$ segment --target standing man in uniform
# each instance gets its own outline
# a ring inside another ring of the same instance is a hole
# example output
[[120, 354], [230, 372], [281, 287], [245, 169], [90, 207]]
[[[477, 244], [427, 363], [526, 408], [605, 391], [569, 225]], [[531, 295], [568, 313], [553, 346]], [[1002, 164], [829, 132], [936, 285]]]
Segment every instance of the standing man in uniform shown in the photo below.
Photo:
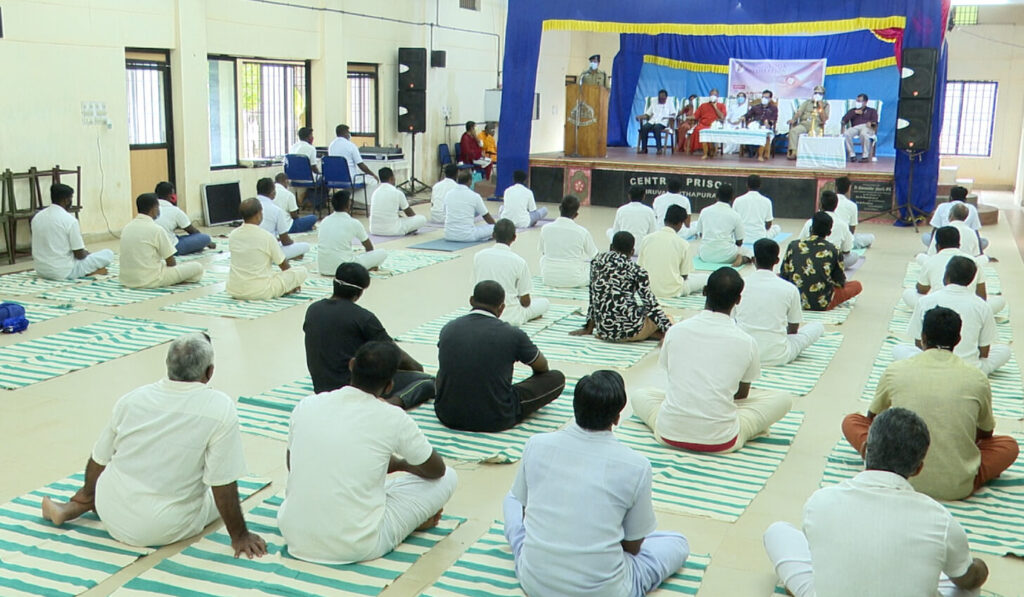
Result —
[[589, 57], [590, 64], [588, 69], [581, 73], [579, 80], [579, 85], [598, 85], [609, 88], [609, 78], [606, 72], [599, 69], [601, 57], [598, 53]]

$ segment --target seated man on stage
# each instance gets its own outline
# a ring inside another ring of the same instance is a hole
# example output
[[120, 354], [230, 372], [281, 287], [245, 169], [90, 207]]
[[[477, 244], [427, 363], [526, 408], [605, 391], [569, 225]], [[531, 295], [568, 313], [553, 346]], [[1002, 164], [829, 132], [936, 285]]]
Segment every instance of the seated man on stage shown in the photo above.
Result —
[[[745, 93], [741, 92], [735, 96], [735, 102], [728, 108], [724, 126], [729, 129], [737, 129], [744, 128], [745, 122], [745, 116], [748, 110]], [[734, 143], [728, 143], [723, 145], [722, 153], [725, 155], [739, 153], [741, 149], [741, 145]]]
[[67, 503], [58, 503], [45, 496], [42, 501], [42, 517], [59, 526], [94, 509], [109, 534], [116, 540], [134, 546], [164, 546], [196, 535], [219, 517], [224, 520], [234, 556], [261, 557], [267, 553], [265, 540], [248, 531], [239, 502], [237, 480], [248, 474], [234, 399], [208, 385], [214, 371], [214, 350], [206, 333], [193, 333], [179, 337], [170, 344], [166, 359], [166, 379], [133, 390], [116, 401], [110, 420], [96, 442], [86, 466], [84, 484]]
[[846, 175], [835, 179], [836, 191], [838, 201], [836, 212], [846, 222], [853, 237], [853, 249], [862, 249], [869, 248], [875, 240], [875, 235], [868, 233], [857, 233], [856, 229], [859, 223], [859, 209], [857, 203], [849, 198], [852, 182]]
[[844, 128], [843, 134], [849, 162], [856, 161], [856, 155], [853, 143], [854, 138], [860, 137], [862, 151], [860, 162], [869, 162], [872, 155], [873, 138], [877, 135], [878, 121], [878, 114], [876, 109], [867, 106], [868, 98], [866, 94], [861, 93], [857, 97], [854, 108], [850, 109], [842, 118], [841, 123]]
[[[746, 125], [749, 128], [752, 123], [757, 123], [764, 129], [771, 129], [774, 133], [778, 118], [778, 108], [777, 103], [773, 101], [773, 91], [765, 89], [762, 93], [759, 102], [750, 106], [745, 116]], [[757, 148], [758, 161], [766, 161], [770, 155], [771, 145], [772, 139], [766, 137], [766, 141], [764, 145]]]
[[590, 262], [600, 253], [589, 230], [573, 221], [578, 217], [580, 205], [579, 199], [571, 195], [566, 195], [560, 205], [560, 217], [540, 230], [541, 274], [544, 285], [556, 288], [574, 288], [586, 286], [590, 278]]
[[687, 135], [696, 123], [694, 116], [697, 106], [698, 96], [694, 94], [689, 96], [680, 110], [677, 115], [677, 122], [675, 151], [688, 156], [691, 152], [686, 149], [690, 147], [691, 142]]
[[752, 243], [762, 238], [774, 238], [781, 233], [781, 227], [774, 224], [773, 203], [771, 199], [760, 193], [761, 183], [761, 177], [755, 173], [747, 177], [747, 192], [734, 200], [733, 205], [734, 210], [739, 214], [743, 222], [744, 228], [743, 238], [745, 242]]
[[493, 233], [495, 245], [477, 253], [473, 258], [475, 283], [492, 280], [501, 284], [505, 293], [506, 303], [500, 319], [517, 327], [529, 321], [542, 317], [550, 307], [550, 301], [545, 298], [532, 298], [532, 277], [526, 260], [511, 250], [511, 245], [516, 239], [516, 228], [512, 221], [502, 218], [495, 224]]
[[726, 117], [726, 104], [720, 101], [717, 89], [711, 89], [709, 97], [709, 101], [699, 106], [694, 113], [694, 117], [697, 121], [691, 136], [692, 140], [690, 148], [691, 153], [699, 148], [703, 151], [702, 159], [707, 159], [714, 156], [717, 150], [716, 143], [705, 143], [700, 140], [700, 132], [711, 127], [714, 122], [723, 122]]
[[[308, 274], [303, 267], [291, 267], [280, 245], [272, 234], [260, 227], [263, 214], [261, 201], [255, 198], [243, 200], [240, 206], [240, 213], [244, 223], [229, 235], [230, 253], [230, 269], [225, 291], [233, 298], [240, 300], [268, 300], [299, 291]], [[274, 264], [279, 265], [280, 271], [273, 272]]]
[[463, 164], [472, 164], [476, 166], [475, 170], [480, 171], [485, 179], [489, 179], [492, 167], [491, 161], [483, 156], [483, 150], [481, 140], [477, 137], [475, 128], [476, 123], [469, 120], [466, 124], [466, 130], [463, 134], [460, 140], [460, 159]]
[[409, 204], [405, 193], [395, 186], [395, 176], [393, 170], [387, 166], [379, 169], [380, 184], [375, 190], [370, 200], [369, 221], [369, 231], [373, 234], [383, 236], [402, 236], [414, 233], [420, 228], [427, 224], [427, 216], [417, 215]]
[[648, 150], [649, 135], [653, 134], [655, 138], [657, 156], [663, 154], [662, 141], [662, 131], [672, 124], [676, 114], [676, 108], [667, 101], [669, 93], [663, 89], [658, 92], [657, 102], [652, 103], [645, 113], [636, 117], [641, 124], [639, 134], [638, 153], [646, 154]]
[[[468, 171], [463, 171], [458, 174], [458, 185], [447, 193], [445, 197], [445, 209], [444, 238], [449, 241], [456, 242], [475, 242], [485, 240], [491, 237], [495, 221], [490, 214], [482, 197], [471, 189], [473, 174]], [[477, 216], [481, 216], [486, 224], [480, 225], [475, 224]]]
[[653, 389], [635, 393], [632, 398], [633, 411], [653, 432], [657, 440], [670, 446], [696, 452], [725, 453], [738, 450], [755, 437], [767, 433], [772, 425], [786, 415], [792, 405], [792, 397], [784, 393], [750, 389], [750, 384], [760, 376], [758, 347], [754, 339], [740, 328], [730, 315], [740, 301], [744, 286], [743, 278], [732, 268], [724, 267], [712, 273], [705, 288], [706, 306], [700, 313], [673, 326], [666, 335], [658, 364], [668, 375], [668, 391]]
[[136, 200], [138, 215], [123, 228], [120, 241], [120, 267], [119, 280], [126, 288], [161, 288], [185, 282], [196, 283], [202, 279], [204, 268], [200, 262], [175, 263], [175, 248], [169, 239], [165, 229], [158, 225], [155, 220], [159, 218], [159, 200], [154, 193], [145, 193], [138, 196]]
[[828, 239], [833, 227], [833, 218], [827, 213], [822, 211], [815, 214], [812, 219], [808, 237], [792, 241], [787, 250], [781, 270], [780, 276], [794, 284], [800, 292], [803, 310], [823, 311], [832, 309], [861, 293], [863, 287], [859, 281], [847, 281], [840, 252]]
[[487, 122], [483, 130], [479, 133], [478, 137], [480, 141], [484, 158], [491, 160], [492, 164], [496, 163], [497, 159], [497, 151], [495, 132], [497, 126], [495, 122]]
[[569, 333], [574, 336], [592, 334], [600, 339], [615, 342], [635, 342], [650, 339], [661, 339], [673, 323], [661, 308], [651, 288], [648, 273], [630, 259], [634, 251], [634, 237], [628, 232], [619, 232], [614, 235], [609, 252], [601, 253], [591, 264], [591, 273], [587, 321], [584, 328]]
[[[820, 209], [829, 215], [832, 220], [831, 232], [827, 239], [840, 253], [844, 269], [852, 267], [860, 258], [859, 254], [853, 253], [854, 241], [853, 236], [845, 219], [836, 213], [839, 205], [838, 196], [835, 192], [828, 190], [823, 190], [820, 196], [819, 203]], [[813, 218], [807, 221], [801, 231], [800, 239], [808, 239], [812, 233]]]
[[693, 254], [688, 243], [681, 235], [680, 231], [690, 217], [685, 209], [677, 205], [670, 205], [663, 220], [664, 227], [646, 236], [641, 242], [639, 252], [638, 264], [648, 272], [653, 293], [660, 298], [673, 298], [695, 294], [701, 291], [706, 283], [707, 275], [693, 273]]
[[789, 123], [787, 159], [796, 160], [797, 156], [799, 139], [802, 134], [821, 135], [828, 120], [830, 110], [828, 102], [824, 101], [825, 88], [820, 85], [815, 87], [812, 99], [804, 101], [800, 106]]
[[734, 191], [731, 185], [725, 183], [716, 190], [717, 202], [703, 209], [696, 224], [690, 229], [702, 239], [699, 251], [700, 259], [710, 263], [730, 264], [737, 267], [751, 261], [752, 254], [749, 249], [743, 247], [744, 224], [740, 216], [732, 207]]

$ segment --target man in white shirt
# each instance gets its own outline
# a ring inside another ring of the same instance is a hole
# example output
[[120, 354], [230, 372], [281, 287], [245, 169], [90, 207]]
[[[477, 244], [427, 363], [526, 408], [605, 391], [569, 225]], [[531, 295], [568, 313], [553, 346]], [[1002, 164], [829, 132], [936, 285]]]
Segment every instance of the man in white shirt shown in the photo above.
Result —
[[351, 140], [350, 128], [346, 125], [340, 123], [336, 128], [336, 137], [328, 147], [328, 156], [345, 158], [349, 168], [350, 178], [353, 183], [362, 183], [366, 185], [367, 196], [371, 196], [380, 181], [375, 173], [365, 164], [358, 147]]
[[320, 171], [318, 164], [317, 153], [314, 144], [313, 129], [309, 127], [302, 127], [297, 131], [298, 141], [293, 144], [288, 150], [288, 154], [296, 154], [306, 156], [309, 160], [312, 172], [319, 175]]
[[740, 301], [744, 286], [742, 278], [733, 268], [723, 267], [711, 274], [704, 292], [707, 298], [705, 308], [701, 313], [672, 326], [666, 334], [658, 365], [668, 373], [668, 391], [650, 390], [634, 394], [632, 401], [634, 413], [650, 427], [659, 441], [673, 447], [699, 452], [724, 453], [740, 449], [750, 440], [765, 433], [790, 410], [793, 401], [788, 394], [758, 390], [751, 392], [750, 385], [761, 374], [757, 342], [731, 319], [730, 314]]
[[[727, 106], [726, 119], [725, 117], [724, 128], [731, 129], [744, 128], [745, 118], [749, 108], [746, 101], [746, 97], [745, 93], [741, 92], [735, 96], [735, 101]], [[740, 152], [741, 146], [736, 143], [724, 143], [722, 150], [723, 155], [735, 154]], [[747, 239], [749, 242], [754, 239]]]
[[517, 228], [522, 229], [532, 227], [547, 216], [548, 210], [544, 207], [538, 208], [532, 190], [525, 186], [527, 175], [524, 170], [516, 170], [513, 174], [514, 184], [505, 190], [503, 198], [503, 204], [499, 211], [499, 218], [505, 218], [511, 220]]
[[280, 172], [275, 177], [275, 189], [274, 202], [278, 207], [292, 218], [292, 225], [288, 233], [302, 233], [312, 230], [317, 221], [317, 216], [313, 214], [304, 216], [300, 216], [299, 208], [295, 194], [288, 189], [288, 179], [286, 173]]
[[531, 298], [532, 286], [532, 278], [526, 260], [512, 251], [510, 245], [516, 240], [516, 227], [510, 220], [502, 218], [496, 222], [493, 232], [495, 246], [478, 252], [474, 257], [474, 285], [482, 281], [493, 280], [501, 285], [505, 293], [505, 308], [500, 319], [517, 327], [529, 321], [542, 317], [550, 307], [550, 301], [545, 298]]
[[[210, 236], [201, 232], [193, 225], [191, 220], [186, 213], [176, 206], [175, 187], [167, 181], [156, 184], [155, 193], [159, 200], [160, 214], [155, 222], [166, 230], [170, 241], [175, 246], [177, 255], [185, 255], [200, 252], [205, 248], [216, 249], [216, 244], [212, 242]], [[186, 234], [182, 236], [177, 236], [176, 230], [182, 229]]]
[[[825, 239], [838, 250], [842, 257], [844, 269], [848, 269], [857, 263], [860, 258], [858, 254], [852, 252], [854, 245], [853, 236], [845, 219], [836, 212], [838, 204], [838, 196], [833, 190], [823, 190], [820, 196], [820, 209], [828, 214], [833, 222], [831, 234]], [[811, 235], [811, 229], [812, 219], [808, 219], [800, 233], [800, 239], [808, 239]]]
[[257, 198], [261, 204], [263, 213], [261, 227], [272, 235], [279, 241], [283, 252], [287, 259], [294, 259], [299, 258], [310, 250], [310, 244], [306, 242], [297, 242], [291, 239], [289, 232], [292, 226], [291, 216], [277, 206], [274, 201], [276, 194], [276, 188], [273, 179], [266, 177], [258, 180], [257, 185]]
[[845, 220], [853, 237], [853, 245], [855, 249], [862, 249], [869, 248], [873, 243], [875, 239], [875, 235], [867, 233], [857, 233], [856, 229], [859, 223], [858, 216], [858, 205], [853, 201], [849, 197], [852, 184], [848, 177], [844, 176], [835, 179], [836, 190], [838, 201], [836, 212], [841, 219]]
[[716, 190], [717, 202], [701, 210], [698, 220], [692, 228], [693, 232], [701, 237], [699, 252], [700, 258], [709, 263], [730, 264], [736, 267], [751, 262], [752, 252], [743, 246], [744, 236], [744, 225], [741, 217], [731, 205], [734, 195], [732, 185], [724, 184]]
[[979, 245], [982, 250], [986, 249], [989, 244], [988, 239], [980, 237], [981, 224], [976, 207], [966, 202], [969, 191], [965, 187], [955, 186], [950, 191], [949, 201], [937, 205], [929, 223], [933, 227], [931, 232], [922, 234], [922, 243], [929, 247], [937, 229], [950, 224], [950, 218], [949, 214], [952, 207], [958, 204], [963, 204], [967, 209], [969, 213], [965, 221], [968, 226], [978, 234]]
[[192, 262], [177, 264], [174, 257], [175, 249], [168, 238], [166, 231], [154, 221], [159, 217], [159, 200], [155, 194], [145, 193], [137, 197], [136, 202], [138, 216], [122, 229], [120, 244], [120, 267], [119, 278], [121, 283], [128, 288], [157, 288], [169, 286], [184, 282], [193, 283], [201, 281], [204, 269], [200, 262]]
[[[269, 232], [260, 227], [263, 213], [263, 203], [254, 197], [241, 202], [240, 211], [244, 223], [229, 235], [230, 253], [230, 270], [225, 290], [233, 298], [240, 300], [268, 300], [299, 291], [308, 273], [301, 267], [291, 267], [280, 245]], [[271, 267], [276, 264], [281, 270], [276, 273]]]
[[445, 198], [449, 192], [457, 187], [458, 166], [453, 163], [445, 165], [444, 172], [444, 178], [433, 186], [431, 192], [430, 223], [443, 225], [445, 218]]
[[693, 274], [693, 256], [689, 248], [689, 244], [679, 233], [689, 216], [684, 208], [671, 204], [664, 219], [665, 227], [646, 236], [640, 244], [638, 265], [646, 270], [649, 276], [651, 289], [657, 298], [673, 298], [701, 292], [707, 281], [707, 275]]
[[768, 366], [778, 366], [790, 363], [824, 334], [823, 324], [815, 322], [801, 326], [802, 316], [800, 293], [796, 286], [776, 275], [773, 268], [779, 263], [780, 248], [774, 240], [764, 238], [754, 243], [754, 262], [757, 270], [745, 279], [743, 299], [736, 307], [734, 314], [738, 326], [753, 337], [757, 344], [761, 363]]
[[400, 360], [400, 350], [394, 343], [374, 341], [361, 345], [351, 363], [351, 385], [329, 392], [311, 395], [301, 400], [292, 413], [287, 452], [288, 476], [286, 496], [278, 515], [278, 524], [291, 556], [313, 563], [339, 565], [372, 560], [390, 553], [415, 531], [433, 528], [440, 519], [442, 509], [454, 492], [458, 481], [454, 469], [448, 468], [409, 415], [380, 398], [389, 391]]
[[873, 419], [868, 436], [864, 472], [837, 485], [817, 490], [803, 507], [803, 531], [786, 522], [773, 523], [764, 534], [764, 546], [777, 575], [791, 595], [796, 597], [882, 595], [943, 595], [975, 595], [989, 575], [985, 561], [971, 557], [967, 534], [957, 520], [939, 503], [914, 489], [907, 480], [920, 472], [930, 443], [928, 427], [918, 415], [904, 408], [889, 408]]
[[773, 204], [772, 200], [759, 192], [761, 187], [761, 179], [759, 175], [754, 174], [747, 177], [747, 192], [734, 200], [733, 208], [740, 216], [744, 226], [744, 232], [743, 241], [753, 243], [762, 238], [774, 239], [781, 231], [780, 226], [774, 225]]
[[[957, 229], [960, 235], [960, 250], [974, 257], [983, 257], [983, 252], [980, 247], [978, 233], [967, 225], [966, 220], [969, 215], [967, 204], [957, 202], [949, 211], [949, 226]], [[917, 254], [916, 259], [919, 264], [923, 264], [929, 256], [934, 255], [937, 251], [935, 236], [925, 253]], [[980, 264], [988, 261], [987, 257], [979, 260]]]
[[[351, 217], [351, 195], [349, 191], [342, 189], [333, 194], [331, 201], [334, 212], [322, 221], [318, 229], [318, 270], [321, 275], [335, 275], [339, 264], [353, 262], [359, 263], [368, 270], [378, 269], [388, 256], [388, 251], [375, 249], [362, 223]], [[356, 253], [352, 245], [357, 241], [366, 249], [364, 253]]]
[[[945, 283], [946, 268], [949, 260], [958, 255], [977, 260], [973, 257], [959, 249], [959, 231], [951, 225], [937, 229], [935, 236], [937, 253], [928, 257], [923, 263], [915, 287], [905, 289], [902, 302], [913, 309], [922, 297], [927, 295], [933, 290], [943, 287]], [[1000, 313], [1006, 306], [1006, 299], [1000, 295], [988, 296], [984, 273], [980, 269], [968, 287], [988, 303], [994, 313]]]
[[512, 487], [503, 504], [506, 537], [514, 554], [516, 577], [528, 595], [604, 595], [620, 597], [643, 597], [682, 567], [690, 552], [687, 540], [677, 532], [659, 532], [652, 502], [650, 461], [619, 442], [612, 431], [628, 399], [621, 374], [604, 369], [583, 377], [576, 385], [573, 401], [575, 417], [563, 430], [531, 436], [524, 449], [522, 461]]
[[[492, 236], [495, 220], [489, 213], [482, 197], [472, 190], [473, 176], [472, 171], [464, 170], [458, 173], [458, 185], [445, 196], [445, 213], [444, 236], [445, 240], [456, 242], [477, 242], [485, 240]], [[482, 216], [485, 224], [478, 226], [475, 222], [478, 216]]]
[[645, 236], [658, 229], [658, 224], [655, 219], [655, 213], [652, 208], [643, 203], [646, 192], [644, 188], [638, 185], [632, 185], [627, 193], [630, 201], [617, 209], [612, 228], [608, 229], [607, 234], [609, 241], [613, 238], [615, 234], [622, 231], [629, 232], [638, 244]]
[[107, 274], [106, 268], [114, 259], [113, 251], [105, 249], [90, 254], [86, 249], [81, 234], [78, 220], [69, 212], [74, 191], [70, 186], [58, 183], [51, 185], [50, 192], [52, 204], [35, 215], [31, 221], [31, 244], [36, 273], [42, 278], [54, 280], [78, 279], [86, 276]]
[[395, 177], [391, 168], [385, 166], [379, 170], [380, 184], [371, 197], [371, 201], [369, 217], [369, 229], [372, 234], [383, 236], [402, 236], [413, 233], [427, 224], [427, 218], [414, 212], [408, 202], [406, 195], [395, 186]]
[[590, 261], [596, 257], [599, 251], [589, 231], [573, 221], [578, 217], [580, 205], [579, 199], [571, 195], [566, 195], [559, 206], [560, 216], [540, 230], [541, 276], [545, 285], [557, 288], [570, 288], [587, 287], [590, 279]]
[[135, 546], [163, 546], [194, 536], [219, 517], [224, 520], [235, 556], [260, 557], [266, 553], [266, 543], [257, 535], [248, 531], [240, 506], [236, 481], [247, 474], [239, 424], [233, 399], [208, 385], [214, 371], [214, 350], [207, 335], [195, 332], [178, 338], [171, 343], [166, 360], [167, 378], [128, 393], [116, 402], [111, 418], [95, 444], [86, 467], [83, 487], [66, 503], [58, 503], [45, 496], [41, 505], [44, 518], [59, 526], [94, 509], [113, 539]]
[[668, 103], [668, 92], [663, 89], [658, 92], [657, 101], [652, 103], [645, 113], [637, 116], [637, 120], [642, 123], [639, 132], [639, 142], [638, 153], [646, 154], [648, 150], [649, 135], [653, 134], [655, 138], [657, 156], [663, 154], [662, 141], [662, 132], [673, 123], [677, 112], [674, 103]]
[[[653, 202], [652, 207], [655, 213], [656, 223], [664, 222], [665, 216], [670, 205], [678, 205], [686, 210], [687, 214], [693, 214], [690, 199], [680, 193], [682, 186], [682, 180], [678, 177], [670, 177], [667, 183], [667, 192], [656, 197]], [[679, 233], [684, 239], [688, 239], [692, 234], [688, 221]]]
[[919, 299], [908, 325], [907, 334], [916, 345], [898, 345], [892, 349], [895, 360], [910, 358], [923, 351], [922, 324], [925, 313], [938, 306], [950, 309], [959, 315], [962, 323], [959, 341], [953, 349], [954, 353], [967, 363], [976, 366], [988, 376], [1010, 360], [1012, 353], [1009, 346], [995, 343], [997, 336], [996, 324], [992, 308], [969, 287], [977, 277], [977, 265], [973, 258], [965, 256], [955, 256], [948, 260], [945, 272], [944, 286]]

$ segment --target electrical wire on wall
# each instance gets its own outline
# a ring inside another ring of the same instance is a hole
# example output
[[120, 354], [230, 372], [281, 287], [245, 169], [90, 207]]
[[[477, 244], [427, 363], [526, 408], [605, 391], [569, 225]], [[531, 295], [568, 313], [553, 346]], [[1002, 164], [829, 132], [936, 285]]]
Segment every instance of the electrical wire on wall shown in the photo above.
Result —
[[100, 188], [98, 198], [99, 209], [105, 223], [107, 232], [116, 239], [120, 239], [120, 235], [114, 232], [111, 227], [104, 208], [103, 197], [105, 186], [105, 174], [103, 166], [103, 162], [101, 140], [100, 134], [98, 131], [96, 138], [99, 171], [100, 173]]

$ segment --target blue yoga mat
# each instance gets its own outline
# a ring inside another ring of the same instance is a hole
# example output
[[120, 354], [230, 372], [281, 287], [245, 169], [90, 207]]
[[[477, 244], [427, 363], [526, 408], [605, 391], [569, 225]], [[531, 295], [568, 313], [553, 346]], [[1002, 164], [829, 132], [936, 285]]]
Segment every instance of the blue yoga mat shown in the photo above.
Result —
[[[783, 254], [784, 250], [786, 241], [792, 237], [791, 233], [782, 232], [772, 239], [783, 248]], [[745, 242], [743, 247], [753, 248], [753, 242], [749, 243]]]
[[414, 249], [449, 252], [452, 252], [472, 247], [477, 245], [492, 242], [488, 240], [469, 242], [456, 242], [443, 239], [438, 239], [413, 245], [407, 248]]

